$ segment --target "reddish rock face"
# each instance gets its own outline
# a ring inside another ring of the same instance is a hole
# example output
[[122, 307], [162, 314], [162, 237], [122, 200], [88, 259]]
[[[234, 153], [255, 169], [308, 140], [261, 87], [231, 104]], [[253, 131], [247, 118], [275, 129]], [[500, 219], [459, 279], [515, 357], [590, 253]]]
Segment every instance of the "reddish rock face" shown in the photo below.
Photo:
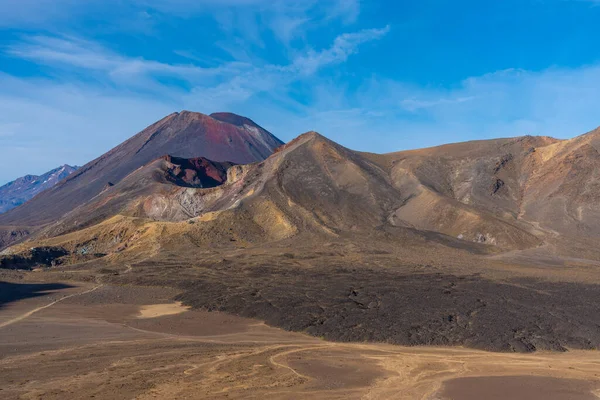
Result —
[[[212, 116], [186, 111], [169, 115], [98, 158], [83, 166], [80, 170], [58, 185], [15, 210], [0, 216], [0, 226], [20, 225], [25, 226], [40, 226], [57, 220], [70, 211], [85, 203], [100, 193], [110, 184], [115, 185], [128, 175], [139, 168], [167, 154], [180, 158], [188, 158], [204, 157], [217, 162], [226, 161], [241, 164], [251, 163], [264, 160], [284, 143], [249, 119], [229, 113], [219, 113]], [[195, 180], [192, 171], [190, 176], [182, 178], [182, 182]], [[211, 174], [216, 176], [214, 171], [209, 168]]]
[[235, 164], [227, 162], [214, 162], [203, 157], [188, 159], [170, 156], [165, 156], [166, 165], [165, 172], [165, 179], [179, 186], [198, 188], [209, 188], [218, 186], [226, 182], [227, 178], [227, 169]]

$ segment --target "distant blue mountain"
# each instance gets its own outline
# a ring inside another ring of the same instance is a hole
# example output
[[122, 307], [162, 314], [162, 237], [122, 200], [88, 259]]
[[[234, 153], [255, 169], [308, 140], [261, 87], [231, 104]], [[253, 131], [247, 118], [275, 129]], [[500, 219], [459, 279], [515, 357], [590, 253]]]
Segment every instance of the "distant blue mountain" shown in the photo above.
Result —
[[27, 175], [0, 187], [0, 213], [3, 213], [26, 202], [41, 192], [52, 187], [78, 169], [79, 167], [66, 164], [39, 176], [31, 175]]

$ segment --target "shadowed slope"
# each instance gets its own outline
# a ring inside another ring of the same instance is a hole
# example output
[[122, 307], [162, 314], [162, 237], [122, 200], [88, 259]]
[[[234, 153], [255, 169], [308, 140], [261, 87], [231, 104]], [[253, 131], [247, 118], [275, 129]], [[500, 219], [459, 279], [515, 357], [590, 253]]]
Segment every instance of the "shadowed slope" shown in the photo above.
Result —
[[29, 298], [36, 297], [45, 296], [55, 291], [69, 288], [73, 286], [62, 283], [29, 284], [0, 281], [0, 309], [1, 309], [8, 304]]

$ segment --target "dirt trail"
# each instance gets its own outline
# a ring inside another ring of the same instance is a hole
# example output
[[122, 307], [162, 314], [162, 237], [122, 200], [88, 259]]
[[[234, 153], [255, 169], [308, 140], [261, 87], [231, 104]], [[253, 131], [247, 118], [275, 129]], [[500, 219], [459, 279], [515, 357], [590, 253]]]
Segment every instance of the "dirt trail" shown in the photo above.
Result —
[[0, 329], [11, 325], [21, 321], [25, 319], [38, 312], [53, 306], [56, 304], [73, 297], [84, 295], [95, 291], [105, 285], [101, 284], [91, 289], [82, 292], [69, 295], [63, 297], [50, 303], [27, 312], [7, 321], [0, 323]]
[[[38, 312], [53, 306], [56, 304], [73, 297], [80, 296], [93, 292], [105, 285], [101, 283], [101, 277], [97, 276], [95, 279], [98, 285], [88, 290], [82, 292], [69, 295], [63, 297], [50, 303], [27, 312], [7, 321], [0, 323], [0, 329], [11, 325], [21, 321], [25, 319]], [[133, 271], [131, 264], [127, 264], [127, 267], [123, 274], [127, 274]], [[152, 318], [155, 313], [149, 310], [151, 316]], [[145, 315], [144, 312], [146, 310], [142, 310], [142, 315]], [[174, 312], [169, 310], [166, 312]], [[160, 315], [160, 311], [159, 313], [155, 315]]]

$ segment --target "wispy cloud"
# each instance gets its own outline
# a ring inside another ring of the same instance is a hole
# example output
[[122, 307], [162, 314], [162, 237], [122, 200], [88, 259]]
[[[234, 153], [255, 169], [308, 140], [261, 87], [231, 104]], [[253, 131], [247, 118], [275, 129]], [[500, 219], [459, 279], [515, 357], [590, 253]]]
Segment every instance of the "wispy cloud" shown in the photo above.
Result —
[[43, 28], [54, 32], [59, 23], [66, 32], [71, 22], [99, 15], [110, 15], [116, 22], [112, 28], [128, 31], [137, 28], [143, 31], [151, 31], [149, 27], [151, 16], [147, 11], [173, 16], [179, 18], [189, 18], [203, 14], [215, 16], [221, 23], [221, 27], [230, 33], [246, 39], [260, 40], [260, 30], [269, 29], [276, 38], [285, 43], [302, 35], [304, 31], [313, 29], [337, 19], [346, 25], [355, 22], [361, 11], [360, 0], [133, 0], [129, 1], [115, 0], [0, 0], [0, 27], [33, 28]]
[[124, 87], [133, 87], [142, 88], [146, 91], [171, 92], [181, 92], [182, 88], [165, 85], [159, 79], [166, 76], [178, 78], [187, 82], [191, 88], [190, 95], [203, 97], [209, 105], [233, 103], [244, 100], [257, 93], [270, 90], [275, 87], [282, 88], [294, 81], [305, 79], [317, 73], [320, 69], [346, 61], [348, 57], [357, 52], [360, 45], [381, 38], [389, 31], [389, 27], [381, 29], [370, 29], [339, 35], [330, 47], [322, 50], [309, 50], [296, 56], [287, 64], [278, 65], [274, 64], [254, 65], [240, 62], [227, 62], [213, 68], [203, 68], [194, 64], [182, 65], [174, 65], [146, 59], [126, 57], [113, 52], [96, 43], [78, 38], [38, 36], [26, 37], [23, 41], [7, 46], [6, 53], [12, 56], [31, 61], [57, 69], [82, 70], [89, 76], [95, 73], [100, 78], [107, 79]]
[[[568, 138], [595, 129], [600, 123], [597, 115], [600, 99], [597, 94], [600, 90], [600, 64], [573, 68], [552, 68], [535, 72], [516, 69], [509, 69], [466, 79], [454, 89], [445, 89], [420, 87], [393, 80], [374, 79], [367, 82], [356, 92], [346, 91], [336, 96], [345, 101], [336, 105], [336, 111], [353, 110], [344, 119], [356, 118], [363, 122], [362, 130], [333, 131], [334, 138], [348, 145], [371, 151], [385, 151], [441, 144], [450, 140], [455, 141], [527, 135], [547, 135], [562, 138]], [[367, 130], [374, 139], [366, 143], [360, 134]], [[327, 86], [327, 99], [331, 98], [335, 87]], [[323, 111], [325, 102], [318, 102], [319, 106], [312, 113]], [[327, 129], [328, 125], [325, 120], [314, 129]]]
[[343, 34], [337, 37], [330, 48], [322, 51], [309, 51], [308, 54], [301, 56], [294, 60], [293, 67], [303, 74], [309, 74], [314, 72], [324, 65], [335, 64], [346, 61], [349, 56], [356, 53], [360, 45], [367, 42], [379, 39], [384, 36], [390, 31], [390, 26], [380, 29], [369, 29], [354, 33]]
[[356, 53], [360, 45], [381, 38], [389, 31], [389, 27], [381, 29], [370, 29], [338, 36], [330, 47], [318, 51], [310, 50], [306, 53], [297, 56], [287, 65], [264, 65], [237, 75], [215, 87], [207, 88], [195, 88], [192, 95], [198, 106], [216, 104], [226, 107], [240, 103], [259, 93], [268, 92], [273, 96], [274, 92], [283, 93], [291, 83], [308, 79], [322, 69], [345, 62], [349, 56]]
[[193, 65], [174, 65], [141, 58], [133, 58], [120, 55], [109, 50], [97, 43], [79, 38], [68, 37], [32, 36], [25, 37], [23, 41], [11, 45], [6, 48], [6, 53], [11, 56], [58, 68], [77, 68], [104, 74], [114, 80], [126, 84], [147, 83], [148, 79], [164, 76], [177, 77], [189, 82], [193, 82], [238, 73], [249, 66], [242, 63], [236, 62], [227, 63], [215, 68], [204, 68]]
[[[233, 35], [248, 41], [260, 42], [260, 30], [266, 27], [270, 30], [276, 39], [287, 45], [294, 39], [301, 38], [308, 32], [322, 27], [335, 21], [340, 21], [344, 24], [350, 24], [356, 21], [360, 13], [360, 0], [260, 0], [240, 1], [232, 0], [231, 2], [235, 7], [220, 8], [215, 6], [216, 2], [209, 1], [209, 8], [217, 11], [216, 15], [223, 29]], [[201, 10], [207, 11], [206, 4]], [[164, 8], [160, 8], [164, 12], [168, 12]]]

